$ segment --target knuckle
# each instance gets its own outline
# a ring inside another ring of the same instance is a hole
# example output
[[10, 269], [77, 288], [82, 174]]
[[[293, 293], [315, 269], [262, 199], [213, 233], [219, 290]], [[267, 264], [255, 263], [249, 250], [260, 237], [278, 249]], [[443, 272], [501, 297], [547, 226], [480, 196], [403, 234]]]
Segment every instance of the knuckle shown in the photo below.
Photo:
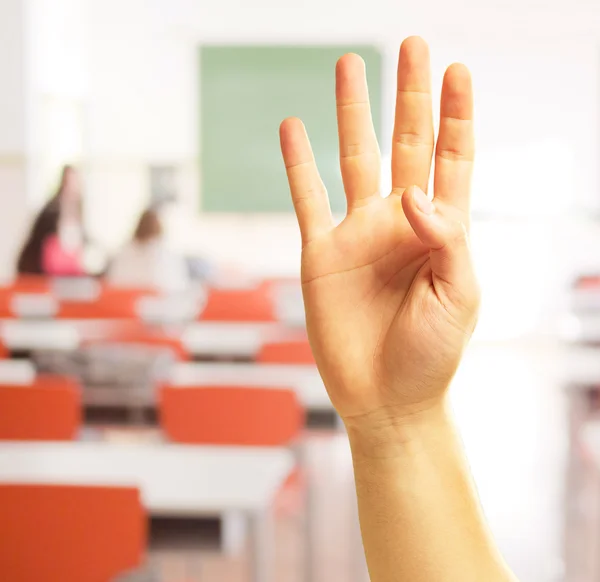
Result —
[[433, 149], [433, 144], [432, 137], [417, 131], [404, 130], [406, 131], [397, 132], [394, 136], [394, 142], [396, 145], [410, 147], [425, 147]]

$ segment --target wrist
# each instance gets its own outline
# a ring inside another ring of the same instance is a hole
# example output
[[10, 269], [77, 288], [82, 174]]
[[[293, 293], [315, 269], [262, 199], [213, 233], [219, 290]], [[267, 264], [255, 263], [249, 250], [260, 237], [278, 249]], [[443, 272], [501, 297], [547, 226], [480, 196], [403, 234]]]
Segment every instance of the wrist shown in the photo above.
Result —
[[392, 407], [386, 407], [358, 416], [344, 418], [354, 460], [382, 460], [395, 458], [417, 451], [442, 435], [447, 434], [449, 429], [453, 431], [453, 423], [448, 404], [444, 398], [428, 405], [400, 411]]

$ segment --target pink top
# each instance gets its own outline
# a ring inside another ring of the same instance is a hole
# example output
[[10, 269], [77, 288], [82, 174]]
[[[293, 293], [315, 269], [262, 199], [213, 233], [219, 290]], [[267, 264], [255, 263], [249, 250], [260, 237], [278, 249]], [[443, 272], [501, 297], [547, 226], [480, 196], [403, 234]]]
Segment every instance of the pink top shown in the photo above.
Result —
[[44, 242], [42, 252], [42, 268], [45, 274], [53, 276], [75, 276], [84, 274], [80, 250], [78, 249], [73, 250], [65, 248], [61, 242], [59, 237], [55, 235], [47, 238]]

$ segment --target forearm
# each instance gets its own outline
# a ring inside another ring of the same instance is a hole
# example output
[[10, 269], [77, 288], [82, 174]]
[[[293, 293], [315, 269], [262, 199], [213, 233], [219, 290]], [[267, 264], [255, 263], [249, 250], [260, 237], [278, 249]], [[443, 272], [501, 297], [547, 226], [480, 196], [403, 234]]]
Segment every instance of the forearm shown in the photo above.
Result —
[[441, 405], [434, 410], [393, 422], [383, 418], [347, 422], [353, 457], [362, 533], [372, 582], [515, 582], [496, 549], [485, 524], [459, 439], [448, 411]]

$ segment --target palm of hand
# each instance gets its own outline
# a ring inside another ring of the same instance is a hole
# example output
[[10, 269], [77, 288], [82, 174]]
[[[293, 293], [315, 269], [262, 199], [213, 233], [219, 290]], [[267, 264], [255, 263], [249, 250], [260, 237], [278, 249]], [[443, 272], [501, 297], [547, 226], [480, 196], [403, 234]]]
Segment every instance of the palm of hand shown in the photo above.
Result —
[[[462, 273], [462, 280], [453, 281], [458, 271], [470, 266], [468, 256], [453, 261], [455, 246], [461, 251], [466, 212], [445, 200], [436, 201], [434, 215], [421, 212], [418, 200], [404, 189], [412, 183], [427, 185], [430, 170], [423, 157], [431, 159], [431, 148], [427, 154], [426, 141], [408, 130], [421, 156], [412, 172], [409, 164], [401, 164], [400, 180], [396, 171], [394, 191], [386, 200], [377, 195], [378, 154], [373, 151], [373, 134], [364, 131], [364, 119], [350, 119], [364, 103], [351, 81], [356, 78], [352, 67], [361, 66], [355, 56], [348, 56], [338, 66], [338, 115], [340, 126], [340, 150], [346, 151], [348, 138], [352, 142], [349, 156], [342, 155], [342, 172], [349, 204], [348, 216], [334, 228], [329, 213], [323, 211], [323, 196], [319, 200], [315, 163], [307, 159], [297, 120], [289, 120], [282, 127], [282, 145], [295, 204], [303, 235], [302, 278], [309, 334], [318, 365], [334, 404], [343, 417], [348, 418], [391, 407], [405, 409], [422, 406], [443, 393], [458, 364], [464, 346], [474, 326], [477, 298], [476, 288], [471, 273]], [[403, 45], [405, 67], [423, 47], [417, 38]], [[470, 164], [470, 157], [462, 158], [455, 148], [450, 158], [442, 154], [441, 167], [450, 160], [456, 164]], [[398, 87], [401, 83], [403, 55], [401, 51]], [[409, 99], [425, 92], [407, 91]], [[408, 145], [404, 137], [397, 141], [402, 148]], [[346, 104], [340, 96], [351, 99]]]

